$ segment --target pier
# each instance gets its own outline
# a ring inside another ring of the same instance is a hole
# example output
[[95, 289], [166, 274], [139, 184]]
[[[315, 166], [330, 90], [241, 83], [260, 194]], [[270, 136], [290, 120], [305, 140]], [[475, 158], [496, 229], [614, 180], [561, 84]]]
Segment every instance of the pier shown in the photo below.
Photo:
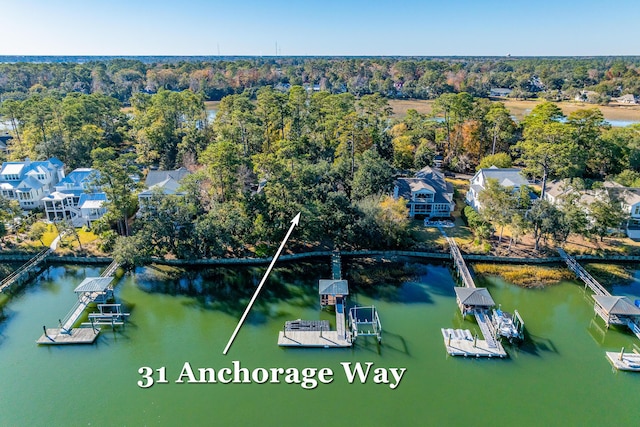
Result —
[[609, 292], [578, 263], [572, 256], [568, 254], [561, 248], [557, 248], [558, 253], [573, 273], [586, 284], [584, 286], [590, 288], [594, 293], [592, 296], [594, 300], [594, 310], [597, 315], [603, 319], [607, 327], [611, 325], [618, 325], [627, 326], [640, 340], [640, 301], [633, 303], [626, 297], [620, 296], [614, 296]]
[[[124, 313], [120, 304], [112, 304], [108, 302], [114, 299], [112, 283], [114, 279], [112, 275], [119, 266], [114, 262], [105, 269], [100, 277], [86, 277], [74, 290], [78, 299], [74, 305], [63, 319], [59, 321], [59, 328], [49, 328], [43, 327], [44, 333], [36, 342], [43, 345], [82, 344], [89, 344], [94, 342], [100, 331], [99, 325], [109, 325], [113, 327], [124, 324], [125, 320], [129, 313]], [[84, 323], [79, 327], [74, 327], [78, 322], [87, 308], [92, 304], [96, 304], [99, 311], [88, 315], [89, 321]]]
[[447, 236], [441, 228], [440, 230], [448, 242], [455, 269], [464, 287], [454, 287], [457, 303], [462, 315], [472, 314], [475, 318], [483, 338], [479, 340], [477, 335], [473, 338], [469, 330], [456, 330], [448, 328], [441, 328], [447, 353], [452, 356], [489, 357], [496, 357], [505, 358], [507, 354], [498, 338], [500, 331], [496, 326], [497, 319], [493, 319], [491, 309], [496, 305], [489, 292], [486, 288], [477, 288], [470, 271], [454, 239]]
[[45, 260], [52, 251], [49, 247], [43, 250], [36, 255], [0, 282], [0, 294], [8, 290], [14, 285], [20, 285], [31, 278], [40, 271], [40, 268]]
[[379, 344], [381, 342], [382, 328], [378, 313], [375, 307], [354, 307], [349, 310], [349, 327], [347, 327], [347, 318], [346, 314], [347, 300], [349, 293], [348, 281], [342, 278], [341, 256], [339, 251], [332, 251], [331, 256], [332, 279], [321, 279], [318, 283], [318, 291], [321, 308], [335, 307], [336, 330], [331, 330], [328, 321], [302, 320], [287, 321], [282, 331], [279, 332], [278, 345], [288, 347], [322, 347], [326, 348], [339, 347], [351, 347], [358, 336], [376, 336]]

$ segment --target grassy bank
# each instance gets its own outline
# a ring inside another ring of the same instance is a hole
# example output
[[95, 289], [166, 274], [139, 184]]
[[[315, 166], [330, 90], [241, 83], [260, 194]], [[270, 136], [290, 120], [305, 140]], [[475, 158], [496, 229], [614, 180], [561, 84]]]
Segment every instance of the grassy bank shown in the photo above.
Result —
[[497, 276], [510, 283], [527, 288], [536, 288], [556, 284], [561, 281], [574, 279], [576, 277], [565, 267], [556, 267], [523, 265], [507, 265], [499, 264], [479, 263], [473, 265], [473, 270], [477, 275], [492, 276]]
[[628, 284], [634, 280], [634, 269], [630, 265], [595, 263], [588, 263], [583, 266], [601, 285], [608, 286]]

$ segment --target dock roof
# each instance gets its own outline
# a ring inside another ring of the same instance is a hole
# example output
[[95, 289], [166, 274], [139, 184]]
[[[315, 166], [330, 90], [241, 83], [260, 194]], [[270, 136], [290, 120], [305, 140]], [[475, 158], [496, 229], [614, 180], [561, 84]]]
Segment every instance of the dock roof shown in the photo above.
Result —
[[113, 277], [88, 277], [83, 280], [79, 286], [75, 288], [74, 293], [92, 292], [105, 292], [113, 280]]
[[347, 280], [330, 280], [321, 279], [319, 282], [319, 295], [348, 295], [349, 293]]
[[455, 287], [454, 289], [457, 297], [463, 305], [480, 306], [494, 306], [495, 303], [490, 294], [486, 288], [477, 288]]
[[640, 308], [634, 305], [627, 297], [619, 296], [611, 296], [593, 295], [593, 297], [602, 308], [610, 314], [628, 316], [640, 316]]

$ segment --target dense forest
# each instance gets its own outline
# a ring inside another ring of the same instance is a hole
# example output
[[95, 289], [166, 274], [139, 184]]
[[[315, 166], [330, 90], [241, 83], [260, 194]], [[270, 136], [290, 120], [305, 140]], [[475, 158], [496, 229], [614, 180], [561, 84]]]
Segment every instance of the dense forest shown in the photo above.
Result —
[[[301, 247], [396, 248], [413, 246], [405, 202], [390, 198], [394, 177], [411, 175], [443, 155], [446, 169], [471, 173], [479, 167], [521, 165], [530, 178], [540, 180], [543, 193], [550, 179], [572, 178], [575, 185], [586, 189], [605, 179], [614, 178], [624, 185], [640, 185], [640, 133], [637, 127], [611, 128], [597, 108], [579, 110], [566, 117], [554, 102], [540, 103], [522, 123], [515, 123], [505, 105], [485, 98], [490, 86], [510, 87], [528, 97], [591, 87], [607, 96], [637, 92], [639, 63], [633, 58], [557, 59], [341, 59], [254, 58], [232, 61], [147, 63], [135, 60], [99, 61], [81, 64], [63, 63], [0, 64], [0, 113], [11, 128], [9, 159], [58, 157], [70, 168], [93, 166], [101, 172], [100, 184], [109, 197], [108, 214], [94, 228], [103, 238], [103, 250], [112, 251], [123, 261], [132, 263], [151, 255], [186, 258], [269, 253], [297, 212], [302, 211], [306, 226], [301, 228], [297, 245]], [[540, 238], [565, 238], [570, 233], [588, 234], [590, 230], [581, 214], [536, 202], [528, 215], [522, 215], [523, 203], [494, 188], [485, 197], [486, 211], [467, 220], [479, 237], [508, 226]], [[171, 169], [183, 166], [193, 172], [183, 182], [181, 195], [152, 197], [149, 205], [132, 220], [137, 207], [135, 176], [143, 177], [149, 168]], [[411, 109], [404, 117], [391, 119], [389, 96], [414, 96], [434, 99], [433, 108], [438, 120]], [[222, 98], [214, 121], [208, 121], [204, 100]], [[612, 205], [601, 207], [607, 218], [614, 218]]]
[[[487, 97], [492, 87], [513, 89], [510, 96], [518, 98], [542, 97], [554, 101], [573, 98], [584, 89], [598, 94], [597, 102], [605, 102], [610, 98], [628, 94], [640, 95], [640, 57], [554, 58], [500, 58], [480, 57], [458, 58], [360, 58], [252, 57], [231, 59], [227, 58], [123, 58], [117, 59], [79, 58], [88, 62], [55, 62], [61, 58], [48, 58], [31, 58], [50, 62], [8, 62], [0, 63], [0, 99], [23, 99], [30, 93], [43, 90], [65, 94], [70, 92], [103, 94], [128, 104], [132, 95], [139, 92], [154, 93], [162, 89], [174, 91], [188, 90], [202, 95], [205, 100], [219, 100], [226, 95], [242, 93], [246, 90], [254, 91], [263, 86], [270, 85], [276, 88], [287, 88], [291, 85], [307, 85], [312, 88], [333, 93], [347, 92], [357, 96], [376, 93], [391, 98], [434, 99], [444, 93], [466, 92], [477, 97]], [[4, 58], [6, 62], [23, 58]]]

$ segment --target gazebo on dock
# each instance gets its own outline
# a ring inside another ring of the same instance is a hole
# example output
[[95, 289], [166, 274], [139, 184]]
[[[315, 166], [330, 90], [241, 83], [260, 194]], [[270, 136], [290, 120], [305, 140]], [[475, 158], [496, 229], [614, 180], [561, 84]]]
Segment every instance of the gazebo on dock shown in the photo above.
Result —
[[329, 280], [321, 279], [319, 282], [319, 291], [321, 307], [336, 305], [336, 301], [342, 301], [349, 293], [348, 284], [348, 280]]
[[595, 302], [594, 310], [603, 319], [608, 327], [612, 324], [617, 325], [628, 325], [630, 321], [635, 321], [640, 320], [640, 308], [632, 303], [627, 297], [621, 296], [615, 296], [593, 295]]
[[76, 287], [74, 291], [77, 295], [79, 300], [83, 299], [83, 297], [89, 297], [95, 294], [95, 298], [91, 298], [92, 301], [100, 303], [104, 303], [113, 298], [113, 289], [111, 285], [114, 277], [87, 277]]
[[486, 288], [455, 287], [454, 289], [456, 294], [456, 300], [463, 316], [467, 314], [473, 314], [476, 309], [486, 310], [496, 305], [490, 294]]

